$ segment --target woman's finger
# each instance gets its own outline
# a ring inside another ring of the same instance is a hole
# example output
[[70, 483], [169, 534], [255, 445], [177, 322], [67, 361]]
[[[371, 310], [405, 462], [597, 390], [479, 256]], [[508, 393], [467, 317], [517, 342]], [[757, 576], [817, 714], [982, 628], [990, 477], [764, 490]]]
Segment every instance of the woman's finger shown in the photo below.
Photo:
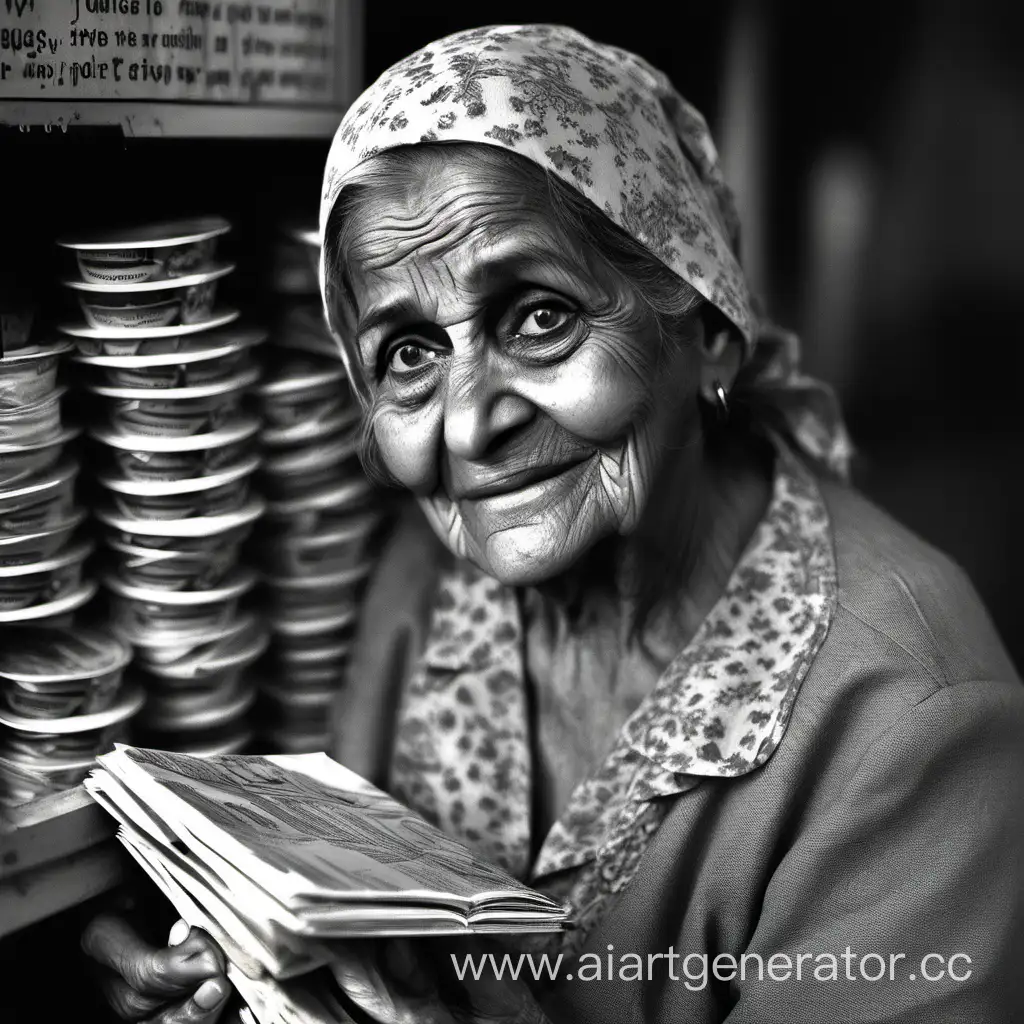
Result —
[[101, 981], [101, 989], [108, 1004], [123, 1021], [141, 1021], [164, 1008], [166, 1001], [162, 998], [143, 995], [134, 989], [118, 975], [112, 973]]
[[82, 947], [85, 953], [102, 965], [116, 972], [139, 994], [153, 997], [174, 998], [193, 992], [206, 980], [224, 974], [225, 968], [223, 955], [209, 937], [195, 928], [180, 945], [167, 949], [157, 949], [141, 938], [126, 921], [110, 915], [101, 915], [90, 923], [82, 938]]
[[150, 1024], [215, 1024], [229, 1003], [231, 985], [224, 976], [205, 980], [192, 997], [172, 1007], [168, 1007], [151, 1019]]

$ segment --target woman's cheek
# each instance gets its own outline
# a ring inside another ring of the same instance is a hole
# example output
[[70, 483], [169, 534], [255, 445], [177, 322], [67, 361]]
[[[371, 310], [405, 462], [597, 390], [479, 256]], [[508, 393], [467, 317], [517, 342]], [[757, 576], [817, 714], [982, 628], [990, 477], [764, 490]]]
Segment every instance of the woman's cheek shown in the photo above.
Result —
[[383, 463], [397, 482], [414, 493], [423, 494], [432, 492], [437, 487], [437, 455], [440, 432], [440, 412], [426, 407], [415, 411], [383, 408], [374, 414], [374, 434]]
[[552, 381], [551, 400], [545, 403], [546, 411], [564, 428], [575, 435], [596, 445], [611, 444], [621, 440], [641, 413], [650, 403], [650, 379], [640, 357], [622, 344], [620, 339], [606, 339], [592, 335], [573, 356], [560, 366]]

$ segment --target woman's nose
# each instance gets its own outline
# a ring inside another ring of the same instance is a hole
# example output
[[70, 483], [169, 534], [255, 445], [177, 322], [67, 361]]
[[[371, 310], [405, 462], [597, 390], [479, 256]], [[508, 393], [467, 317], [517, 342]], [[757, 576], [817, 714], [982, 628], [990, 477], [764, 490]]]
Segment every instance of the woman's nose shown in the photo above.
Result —
[[478, 460], [487, 456], [511, 433], [531, 420], [535, 412], [533, 405], [515, 391], [515, 383], [506, 368], [498, 365], [491, 354], [485, 352], [454, 359], [450, 369], [444, 416], [444, 439], [448, 452], [467, 460]]

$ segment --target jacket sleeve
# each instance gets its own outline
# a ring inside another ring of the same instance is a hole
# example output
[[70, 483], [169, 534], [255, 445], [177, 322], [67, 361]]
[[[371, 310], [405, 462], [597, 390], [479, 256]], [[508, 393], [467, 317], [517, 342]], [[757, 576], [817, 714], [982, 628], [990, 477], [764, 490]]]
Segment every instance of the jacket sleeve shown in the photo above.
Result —
[[[732, 980], [737, 1001], [725, 1019], [730, 1024], [780, 1024], [869, 1021], [914, 1024], [1005, 1024], [1024, 1020], [1024, 698], [1020, 685], [968, 681], [940, 689], [909, 710], [869, 746], [827, 816], [793, 830], [798, 834], [773, 871], [749, 945], [743, 976]], [[775, 973], [770, 970], [770, 957], [778, 954]], [[756, 957], [764, 964], [762, 981]]]

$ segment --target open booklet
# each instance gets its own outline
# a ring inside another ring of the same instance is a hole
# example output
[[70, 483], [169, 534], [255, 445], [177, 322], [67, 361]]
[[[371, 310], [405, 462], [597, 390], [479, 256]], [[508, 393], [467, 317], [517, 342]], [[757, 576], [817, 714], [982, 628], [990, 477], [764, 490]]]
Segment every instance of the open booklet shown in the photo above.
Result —
[[[323, 754], [201, 757], [117, 745], [115, 751], [102, 757], [84, 785], [95, 799], [120, 822], [119, 839], [189, 924], [206, 929], [222, 945], [232, 965], [229, 975], [260, 1021], [288, 1019], [290, 1012], [260, 1013], [255, 1003], [285, 999], [282, 981], [316, 972], [337, 958], [339, 940], [367, 937], [547, 932], [567, 926], [569, 909], [484, 861], [378, 789]], [[306, 1006], [296, 1020], [339, 1019]]]

